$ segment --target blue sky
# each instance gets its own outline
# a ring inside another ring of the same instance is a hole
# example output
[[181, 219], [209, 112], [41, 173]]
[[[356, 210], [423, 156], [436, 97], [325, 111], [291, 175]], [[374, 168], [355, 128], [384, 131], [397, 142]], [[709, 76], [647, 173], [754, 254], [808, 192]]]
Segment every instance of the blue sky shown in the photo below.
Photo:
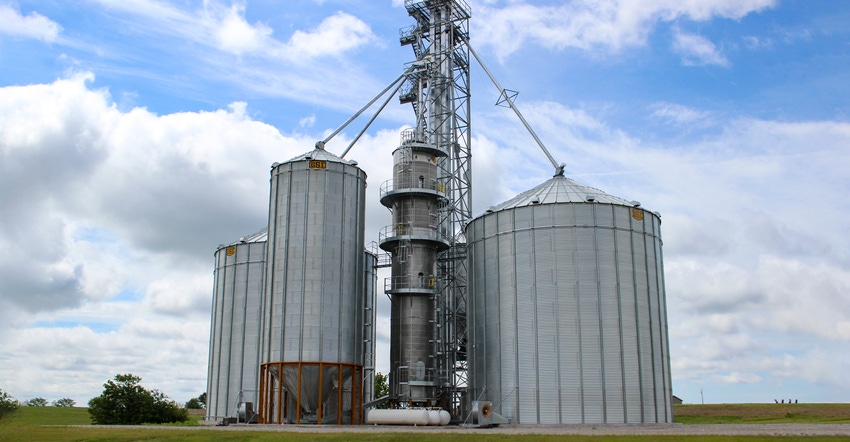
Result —
[[[400, 73], [413, 52], [398, 45], [398, 29], [412, 23], [400, 1], [98, 0], [75, 2], [0, 0], [0, 246], [6, 252], [0, 258], [0, 387], [20, 399], [71, 397], [81, 404], [101, 392], [103, 381], [127, 371], [182, 402], [205, 390], [213, 254], [217, 246], [259, 230], [266, 223], [269, 166], [308, 151]], [[843, 1], [725, 0], [566, 1], [472, 0], [471, 42], [505, 88], [520, 91], [518, 105], [570, 177], [662, 213], [674, 393], [688, 402], [731, 402], [769, 402], [781, 398], [812, 402], [850, 401], [850, 227], [848, 198], [850, 153], [850, 7]], [[548, 179], [551, 167], [509, 110], [493, 106], [498, 95], [481, 69], [473, 64], [473, 213], [478, 213]], [[413, 112], [393, 102], [349, 155], [368, 173], [367, 237], [375, 238], [390, 215], [378, 202], [377, 189], [390, 175], [391, 153]], [[379, 370], [388, 367], [388, 305], [380, 306]], [[356, 124], [327, 146], [339, 154], [360, 127]]]

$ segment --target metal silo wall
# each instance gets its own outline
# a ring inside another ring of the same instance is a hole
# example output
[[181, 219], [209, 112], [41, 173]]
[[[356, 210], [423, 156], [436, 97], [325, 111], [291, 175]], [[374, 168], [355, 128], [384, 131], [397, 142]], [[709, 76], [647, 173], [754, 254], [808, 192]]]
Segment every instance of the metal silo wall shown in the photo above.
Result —
[[615, 204], [583, 203], [557, 203], [517, 207], [486, 214], [472, 221], [466, 230], [469, 243], [470, 386], [472, 398], [483, 394], [495, 404], [495, 411], [519, 424], [628, 423], [672, 423], [670, 374], [659, 218], [654, 213]]
[[271, 172], [267, 278], [263, 310], [264, 334], [261, 346], [260, 423], [358, 423], [362, 421], [362, 386], [364, 359], [364, 277], [364, 242], [366, 174], [351, 163], [318, 149], [297, 159], [274, 166]]
[[219, 248], [215, 254], [214, 288], [211, 321], [211, 331], [207, 391], [206, 419], [211, 421], [236, 416], [238, 402], [252, 402], [256, 405], [258, 389], [260, 326], [260, 306], [264, 285], [266, 240], [232, 245]]
[[335, 362], [363, 364], [363, 325], [362, 320], [364, 264], [365, 174], [361, 169], [345, 163], [328, 161], [325, 169], [311, 169], [307, 160], [280, 164], [272, 170], [269, 233], [268, 289], [266, 295], [267, 340], [264, 344], [264, 361], [290, 361]]

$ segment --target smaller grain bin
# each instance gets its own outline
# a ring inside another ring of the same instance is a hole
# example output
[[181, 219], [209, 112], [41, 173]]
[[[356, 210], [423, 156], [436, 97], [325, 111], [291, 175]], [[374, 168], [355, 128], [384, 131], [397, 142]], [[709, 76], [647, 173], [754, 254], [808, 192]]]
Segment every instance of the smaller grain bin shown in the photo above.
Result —
[[672, 423], [671, 386], [659, 215], [643, 209], [639, 203], [617, 198], [559, 175], [507, 202], [492, 208], [467, 225], [469, 277], [469, 375], [470, 397], [492, 400], [494, 411], [518, 424], [644, 423]]
[[267, 267], [263, 311], [264, 328], [261, 346], [260, 397], [260, 423], [333, 424], [362, 424], [363, 383], [365, 359], [364, 313], [366, 306], [365, 291], [364, 234], [366, 174], [352, 161], [344, 160], [322, 149], [318, 148], [285, 162], [273, 164], [271, 172]]
[[256, 406], [258, 395], [260, 320], [261, 316], [260, 307], [264, 286], [267, 233], [265, 229], [257, 233], [244, 237], [232, 244], [220, 246], [215, 253], [214, 291], [212, 307], [207, 395], [206, 421], [214, 421], [236, 417], [240, 404], [249, 402]]

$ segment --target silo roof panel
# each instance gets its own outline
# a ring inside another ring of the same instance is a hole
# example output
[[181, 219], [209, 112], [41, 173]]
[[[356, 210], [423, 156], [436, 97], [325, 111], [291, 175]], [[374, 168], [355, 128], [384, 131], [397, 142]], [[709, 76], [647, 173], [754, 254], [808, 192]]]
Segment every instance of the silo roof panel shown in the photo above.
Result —
[[302, 161], [311, 160], [319, 160], [323, 161], [341, 163], [348, 164], [352, 164], [352, 161], [346, 160], [335, 155], [323, 149], [314, 149], [314, 150], [300, 155], [293, 158], [287, 161], [288, 162]]
[[253, 234], [247, 235], [232, 243], [227, 245], [229, 246], [247, 243], [255, 243], [266, 242], [268, 238], [268, 228], [263, 228], [263, 229]]
[[539, 204], [576, 203], [593, 202], [597, 203], [623, 205], [631, 207], [636, 203], [610, 195], [600, 190], [577, 182], [563, 176], [555, 176], [549, 180], [501, 204], [491, 207], [488, 211], [494, 212], [513, 208]]

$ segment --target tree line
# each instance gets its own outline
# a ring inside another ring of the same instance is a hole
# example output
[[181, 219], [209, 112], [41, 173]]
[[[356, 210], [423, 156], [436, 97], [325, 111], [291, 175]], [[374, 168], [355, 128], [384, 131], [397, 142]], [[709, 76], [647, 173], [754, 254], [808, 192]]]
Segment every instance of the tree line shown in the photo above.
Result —
[[[93, 424], [104, 425], [129, 425], [183, 422], [189, 419], [188, 410], [205, 408], [206, 392], [182, 405], [171, 399], [159, 390], [146, 388], [141, 385], [141, 378], [132, 374], [119, 374], [106, 382], [102, 394], [88, 401], [88, 410]], [[48, 400], [40, 397], [32, 398], [22, 403], [0, 388], [0, 419], [18, 410], [20, 406], [37, 407], [47, 407]], [[76, 403], [72, 398], [62, 398], [52, 402], [53, 407], [73, 407]]]

